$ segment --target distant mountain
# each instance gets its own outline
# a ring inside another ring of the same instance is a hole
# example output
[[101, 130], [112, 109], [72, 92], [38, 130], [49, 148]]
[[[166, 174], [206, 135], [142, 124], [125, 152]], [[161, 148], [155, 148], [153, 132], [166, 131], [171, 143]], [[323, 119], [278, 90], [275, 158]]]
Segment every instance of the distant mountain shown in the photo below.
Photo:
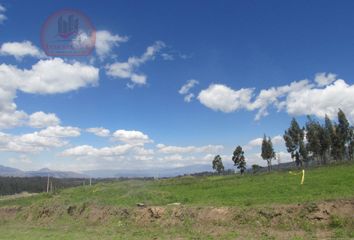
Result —
[[28, 171], [25, 173], [29, 176], [36, 176], [45, 177], [49, 175], [50, 177], [61, 178], [85, 178], [89, 177], [87, 175], [69, 171], [57, 171], [51, 170], [47, 168], [42, 168], [42, 169], [35, 171]]
[[87, 178], [88, 176], [86, 175], [74, 172], [66, 171], [56, 171], [45, 168], [35, 171], [24, 171], [14, 168], [3, 166], [0, 165], [0, 176], [11, 177], [33, 177], [37, 176], [44, 177], [48, 176], [58, 178]]
[[[97, 178], [114, 178], [125, 177], [129, 178], [142, 177], [172, 177], [181, 175], [201, 172], [212, 171], [211, 165], [207, 164], [200, 164], [196, 165], [192, 165], [183, 167], [173, 168], [165, 168], [143, 169], [118, 169], [114, 170], [112, 169], [94, 170], [86, 171], [83, 173], [92, 177]], [[232, 165], [227, 165], [226, 168], [231, 167], [232, 169]]]
[[25, 177], [26, 175], [26, 173], [18, 169], [4, 166], [0, 165], [0, 176], [6, 176], [21, 177]]
[[[83, 174], [69, 171], [57, 171], [46, 168], [41, 169], [36, 171], [22, 171], [18, 169], [2, 166], [0, 164], [0, 176], [26, 177], [30, 177], [39, 176], [44, 177], [48, 176], [58, 178], [90, 178], [88, 177], [97, 178], [121, 178], [119, 177], [128, 178], [151, 177], [173, 177], [188, 174], [198, 173], [205, 172], [213, 172], [210, 164], [200, 164], [196, 165], [192, 165], [183, 167], [173, 168], [162, 168], [140, 169], [108, 169], [96, 170], [84, 171]], [[286, 163], [282, 163], [279, 165], [273, 165], [273, 170], [282, 170], [295, 168], [294, 162], [290, 162]], [[234, 169], [233, 165], [228, 163], [224, 163], [225, 169]], [[267, 167], [262, 167], [257, 171], [260, 172], [267, 171]], [[251, 167], [247, 171], [252, 172]]]

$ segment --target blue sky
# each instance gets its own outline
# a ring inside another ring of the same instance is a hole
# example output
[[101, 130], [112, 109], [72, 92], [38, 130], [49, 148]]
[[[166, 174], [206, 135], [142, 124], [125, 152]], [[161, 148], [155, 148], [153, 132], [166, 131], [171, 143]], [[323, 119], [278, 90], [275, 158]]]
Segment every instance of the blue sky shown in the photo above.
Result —
[[[350, 1], [172, 1], [50, 1], [41, 1], [35, 5], [28, 1], [1, 1], [0, 16], [0, 91], [3, 104], [0, 108], [0, 164], [25, 169], [49, 168], [80, 171], [89, 169], [171, 167], [210, 163], [214, 154], [221, 154], [226, 162], [231, 162], [230, 156], [237, 144], [245, 147], [249, 163], [266, 164], [259, 157], [259, 139], [264, 133], [274, 138], [276, 148], [284, 162], [289, 160], [280, 136], [289, 125], [291, 117], [295, 116], [302, 122], [308, 113], [321, 119], [326, 112], [334, 119], [337, 108], [343, 108], [350, 120], [354, 120], [353, 82], [354, 66], [354, 3]], [[40, 34], [43, 24], [50, 15], [63, 8], [79, 10], [89, 17], [97, 31], [95, 51], [90, 55], [82, 57], [46, 57], [41, 49]], [[127, 73], [121, 67], [131, 58], [136, 63]], [[181, 95], [181, 87], [194, 79], [195, 84]], [[47, 78], [43, 87], [39, 76], [55, 72], [55, 76]], [[78, 66], [74, 73], [65, 76], [66, 68], [73, 69], [73, 65]], [[96, 136], [98, 129], [110, 131], [104, 136]], [[140, 82], [132, 80], [134, 74], [145, 80]], [[154, 51], [151, 55], [146, 55], [148, 46]], [[41, 63], [41, 71], [34, 71]], [[189, 95], [189, 102], [183, 99]]]

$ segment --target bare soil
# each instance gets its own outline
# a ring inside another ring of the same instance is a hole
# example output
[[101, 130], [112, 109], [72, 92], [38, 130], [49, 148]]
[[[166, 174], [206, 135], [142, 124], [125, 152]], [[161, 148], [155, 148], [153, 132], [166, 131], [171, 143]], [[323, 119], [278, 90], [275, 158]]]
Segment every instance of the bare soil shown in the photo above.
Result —
[[[123, 208], [107, 206], [87, 205], [54, 206], [30, 207], [8, 207], [0, 208], [0, 218], [4, 221], [10, 221], [16, 218], [20, 221], [42, 224], [47, 224], [55, 221], [63, 216], [87, 222], [87, 223], [108, 225], [118, 221], [122, 221], [132, 226], [138, 226], [144, 228], [154, 227], [158, 226], [162, 229], [168, 229], [176, 227], [181, 227], [187, 224], [195, 231], [212, 236], [216, 239], [222, 238], [225, 234], [233, 232], [237, 233], [240, 239], [246, 238], [283, 239], [292, 239], [294, 236], [306, 239], [310, 236], [316, 239], [328, 239], [333, 237], [335, 229], [338, 227], [345, 229], [354, 229], [354, 199], [349, 200], [341, 200], [312, 203], [289, 205], [259, 206], [242, 208], [232, 207], [195, 207], [179, 205], [161, 206], [149, 206], [130, 208]], [[185, 239], [179, 237], [176, 239]]]

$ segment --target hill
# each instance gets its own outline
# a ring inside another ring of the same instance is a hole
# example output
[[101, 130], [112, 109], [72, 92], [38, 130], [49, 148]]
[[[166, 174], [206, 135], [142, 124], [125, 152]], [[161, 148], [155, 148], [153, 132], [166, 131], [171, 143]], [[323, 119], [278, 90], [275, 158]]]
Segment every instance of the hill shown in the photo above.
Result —
[[46, 168], [40, 169], [36, 171], [23, 171], [19, 169], [4, 166], [0, 165], [0, 176], [5, 177], [46, 177], [49, 175], [50, 177], [59, 178], [85, 178], [89, 177], [87, 175], [74, 172], [70, 171], [57, 171]]
[[[103, 239], [235, 239], [237, 236], [241, 238], [274, 239], [344, 238], [354, 237], [354, 224], [352, 216], [354, 209], [354, 164], [337, 165], [306, 170], [305, 185], [300, 185], [300, 175], [292, 175], [285, 171], [242, 176], [238, 175], [224, 176], [194, 177], [190, 176], [177, 178], [157, 180], [138, 180], [116, 181], [109, 183], [99, 183], [93, 186], [78, 187], [64, 190], [54, 194], [40, 194], [31, 197], [0, 201], [0, 218], [4, 222], [0, 227], [0, 236], [4, 236], [8, 239], [28, 239], [28, 232], [35, 240], [45, 236], [49, 239], [97, 239], [98, 234]], [[145, 207], [136, 207], [136, 203], [143, 203]], [[84, 228], [87, 224], [91, 228]]]

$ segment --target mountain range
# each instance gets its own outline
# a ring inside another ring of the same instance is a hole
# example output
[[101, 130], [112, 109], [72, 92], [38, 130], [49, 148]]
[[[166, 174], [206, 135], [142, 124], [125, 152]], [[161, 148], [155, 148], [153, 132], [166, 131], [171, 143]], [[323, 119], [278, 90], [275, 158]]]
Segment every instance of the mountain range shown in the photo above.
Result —
[[[4, 166], [0, 165], [0, 176], [25, 177], [32, 177], [39, 176], [44, 177], [48, 176], [58, 178], [121, 178], [119, 177], [126, 178], [153, 177], [163, 178], [164, 177], [173, 177], [188, 174], [204, 172], [209, 172], [213, 171], [210, 164], [199, 164], [197, 165], [192, 165], [183, 167], [171, 168], [164, 168], [142, 169], [108, 169], [94, 170], [84, 171], [81, 173], [70, 171], [58, 171], [45, 168], [35, 171], [23, 171], [19, 169]], [[289, 169], [295, 166], [294, 162], [290, 162], [286, 163], [282, 163], [278, 165], [272, 165], [276, 169]], [[234, 169], [234, 165], [225, 163], [225, 169]], [[266, 171], [268, 168], [262, 167], [257, 171]], [[252, 171], [250, 168], [248, 171]]]
[[89, 176], [79, 173], [68, 171], [57, 171], [46, 168], [43, 168], [36, 171], [23, 171], [19, 169], [15, 168], [8, 167], [0, 165], [0, 176], [7, 177], [37, 177], [35, 176], [45, 177], [49, 175], [50, 177], [61, 178], [88, 178]]

